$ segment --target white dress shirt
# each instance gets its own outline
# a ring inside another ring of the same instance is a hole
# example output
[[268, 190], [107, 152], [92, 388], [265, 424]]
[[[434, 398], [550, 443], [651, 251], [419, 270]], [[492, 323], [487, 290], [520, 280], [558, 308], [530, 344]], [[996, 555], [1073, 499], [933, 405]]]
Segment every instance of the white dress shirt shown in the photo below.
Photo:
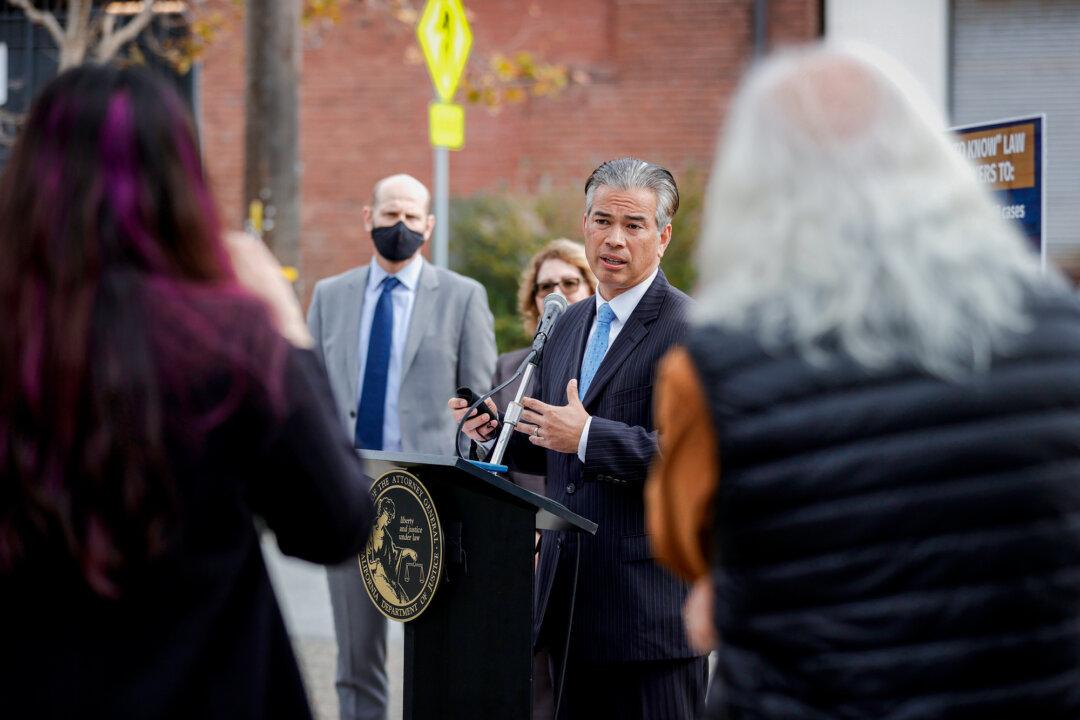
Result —
[[[658, 268], [646, 279], [640, 283], [628, 289], [610, 301], [603, 298], [601, 291], [598, 286], [595, 298], [597, 312], [594, 316], [587, 343], [586, 349], [596, 331], [599, 309], [602, 304], [607, 303], [616, 317], [611, 323], [609, 330], [608, 344], [604, 355], [611, 348], [626, 322], [637, 306], [655, 279], [658, 272]], [[579, 440], [577, 454], [581, 462], [585, 462], [585, 455], [592, 416], [588, 416]]]
[[[420, 275], [423, 267], [423, 257], [418, 253], [412, 261], [394, 275], [401, 283], [390, 293], [393, 309], [393, 326], [384, 411], [383, 438], [383, 451], [402, 451], [400, 420], [398, 412], [398, 396], [401, 380], [403, 355]], [[376, 305], [383, 291], [382, 282], [389, 274], [372, 258], [364, 295], [359, 338], [359, 370], [357, 407], [362, 397], [369, 342]]]

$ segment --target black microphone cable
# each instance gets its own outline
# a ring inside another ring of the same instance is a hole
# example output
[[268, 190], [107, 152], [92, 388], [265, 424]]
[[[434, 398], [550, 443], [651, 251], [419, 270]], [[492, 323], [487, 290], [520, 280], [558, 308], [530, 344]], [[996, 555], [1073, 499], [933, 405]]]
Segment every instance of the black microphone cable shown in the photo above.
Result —
[[469, 459], [462, 456], [460, 444], [457, 440], [462, 433], [462, 429], [465, 422], [469, 419], [472, 412], [480, 407], [486, 400], [505, 388], [521, 377], [527, 366], [539, 354], [537, 350], [532, 350], [515, 371], [512, 376], [498, 386], [488, 391], [482, 395], [469, 406], [461, 419], [457, 424], [455, 436], [455, 452], [458, 458], [465, 460]]

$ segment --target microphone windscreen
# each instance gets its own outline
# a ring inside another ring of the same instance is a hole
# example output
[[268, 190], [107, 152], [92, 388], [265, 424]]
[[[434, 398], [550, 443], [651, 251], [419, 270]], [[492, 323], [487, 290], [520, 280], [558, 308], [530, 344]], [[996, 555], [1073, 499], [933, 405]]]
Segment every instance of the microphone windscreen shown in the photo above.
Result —
[[[544, 300], [545, 314], [547, 314], [552, 310], [554, 310], [556, 314], [560, 314], [569, 305], [565, 297], [559, 293], [553, 292], [546, 296]], [[557, 310], [548, 307], [552, 305], [556, 306]]]

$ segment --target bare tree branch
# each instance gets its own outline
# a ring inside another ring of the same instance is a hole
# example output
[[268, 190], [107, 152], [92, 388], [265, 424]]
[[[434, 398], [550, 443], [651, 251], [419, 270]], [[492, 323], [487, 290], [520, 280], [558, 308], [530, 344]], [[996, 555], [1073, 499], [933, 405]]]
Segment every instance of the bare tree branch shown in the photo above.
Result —
[[105, 37], [109, 36], [114, 32], [116, 19], [116, 15], [112, 13], [104, 12], [96, 14], [91, 28], [92, 36], [96, 38]]
[[135, 38], [151, 23], [153, 16], [154, 0], [143, 0], [143, 4], [139, 13], [118, 30], [106, 36], [103, 36], [98, 44], [95, 54], [96, 59], [100, 62], [106, 62], [112, 59], [124, 45]]
[[150, 53], [165, 61], [175, 68], [176, 64], [175, 52], [161, 42], [155, 33], [146, 33], [142, 39]]
[[85, 60], [88, 48], [93, 39], [90, 24], [92, 5], [91, 0], [68, 0], [65, 34], [65, 41], [60, 47], [61, 53], [58, 71], [62, 71], [79, 64]]
[[67, 0], [67, 22], [65, 30], [66, 39], [70, 42], [82, 35], [90, 14], [91, 3], [84, 0]]
[[58, 47], [62, 47], [64, 43], [64, 33], [55, 15], [50, 12], [36, 9], [33, 5], [31, 0], [10, 0], [10, 4], [21, 9], [26, 17], [33, 23], [45, 27]]

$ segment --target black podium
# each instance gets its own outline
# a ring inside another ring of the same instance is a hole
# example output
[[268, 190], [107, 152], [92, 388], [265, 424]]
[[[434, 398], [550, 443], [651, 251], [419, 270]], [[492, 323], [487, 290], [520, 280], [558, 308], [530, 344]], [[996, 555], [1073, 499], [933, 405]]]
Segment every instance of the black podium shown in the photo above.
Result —
[[404, 720], [497, 718], [501, 720], [530, 720], [532, 697], [532, 630], [534, 575], [533, 561], [534, 529], [596, 532], [597, 524], [574, 513], [558, 503], [517, 486], [506, 479], [454, 457], [362, 451], [368, 474], [376, 481], [397, 469], [417, 478], [426, 490], [437, 512], [443, 537], [443, 564], [438, 586], [425, 609], [404, 626]]

